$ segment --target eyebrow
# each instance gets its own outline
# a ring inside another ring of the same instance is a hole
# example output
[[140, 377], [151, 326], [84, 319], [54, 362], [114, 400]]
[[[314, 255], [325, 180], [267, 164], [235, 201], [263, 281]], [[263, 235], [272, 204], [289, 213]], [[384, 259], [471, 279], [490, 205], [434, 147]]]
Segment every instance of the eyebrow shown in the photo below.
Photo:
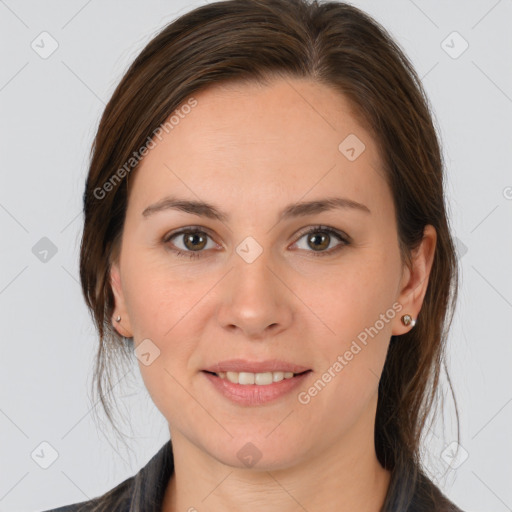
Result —
[[[291, 203], [278, 213], [278, 221], [320, 213], [326, 211], [338, 209], [349, 209], [366, 213], [371, 214], [370, 209], [365, 205], [347, 198], [335, 197], [329, 197], [306, 202]], [[143, 217], [148, 217], [158, 212], [169, 210], [176, 210], [225, 222], [229, 221], [230, 215], [213, 205], [207, 202], [183, 199], [175, 197], [169, 196], [147, 207], [142, 213]]]

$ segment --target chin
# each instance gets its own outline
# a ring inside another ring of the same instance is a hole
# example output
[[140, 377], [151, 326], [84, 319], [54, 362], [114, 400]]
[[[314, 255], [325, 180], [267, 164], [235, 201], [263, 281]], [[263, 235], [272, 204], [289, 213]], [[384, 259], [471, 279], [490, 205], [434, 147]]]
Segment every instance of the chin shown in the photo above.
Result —
[[255, 471], [275, 471], [289, 468], [297, 464], [302, 460], [303, 456], [302, 452], [297, 452], [297, 446], [303, 446], [304, 440], [303, 436], [295, 442], [291, 436], [286, 436], [286, 442], [278, 438], [271, 440], [270, 437], [265, 437], [268, 433], [264, 435], [251, 435], [246, 431], [232, 438], [229, 442], [218, 445], [209, 450], [205, 447], [210, 454], [220, 462], [228, 466], [239, 469], [252, 469]]

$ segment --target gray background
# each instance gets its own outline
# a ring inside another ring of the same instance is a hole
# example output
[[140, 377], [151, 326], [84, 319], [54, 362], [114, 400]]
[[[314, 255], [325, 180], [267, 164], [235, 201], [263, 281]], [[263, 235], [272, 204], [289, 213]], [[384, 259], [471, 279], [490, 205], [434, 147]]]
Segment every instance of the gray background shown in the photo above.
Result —
[[[131, 451], [118, 444], [107, 426], [98, 430], [92, 413], [100, 407], [89, 399], [91, 372], [97, 339], [78, 285], [78, 253], [81, 224], [81, 197], [92, 138], [104, 106], [129, 63], [162, 26], [203, 1], [72, 1], [0, 0], [0, 109], [1, 178], [0, 195], [0, 312], [1, 316], [0, 455], [0, 511], [35, 511], [88, 499], [103, 493], [138, 471], [169, 437], [166, 422], [151, 402], [136, 367], [115, 386], [122, 410], [129, 420], [123, 428]], [[449, 342], [449, 366], [461, 415], [461, 448], [455, 457], [450, 446], [455, 439], [453, 403], [447, 394], [445, 420], [434, 423], [425, 442], [429, 472], [446, 494], [467, 511], [512, 511], [512, 371], [511, 321], [512, 317], [511, 229], [512, 209], [511, 135], [512, 107], [512, 0], [434, 2], [398, 0], [385, 2], [353, 1], [383, 24], [406, 51], [421, 76], [433, 106], [443, 144], [448, 174], [447, 190], [451, 222], [458, 241], [462, 280], [459, 304]], [[53, 39], [59, 46], [47, 59], [40, 54], [52, 49]], [[30, 455], [45, 452], [44, 458]]]

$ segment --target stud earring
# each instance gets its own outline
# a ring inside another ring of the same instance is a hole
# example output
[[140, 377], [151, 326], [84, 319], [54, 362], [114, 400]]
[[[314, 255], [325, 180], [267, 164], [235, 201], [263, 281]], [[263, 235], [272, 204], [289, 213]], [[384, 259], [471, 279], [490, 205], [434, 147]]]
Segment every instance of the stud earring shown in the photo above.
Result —
[[412, 318], [409, 314], [408, 314], [401, 316], [401, 320], [404, 325], [407, 326], [411, 325], [411, 327], [414, 327], [416, 323], [416, 320]]
[[121, 316], [118, 316], [115, 318], [116, 322], [120, 322], [121, 320]]

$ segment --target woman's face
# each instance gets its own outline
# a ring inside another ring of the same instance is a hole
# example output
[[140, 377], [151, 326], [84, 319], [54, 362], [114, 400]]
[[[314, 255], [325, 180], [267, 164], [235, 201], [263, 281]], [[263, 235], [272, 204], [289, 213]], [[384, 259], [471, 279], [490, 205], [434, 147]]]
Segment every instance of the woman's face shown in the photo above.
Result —
[[[116, 301], [114, 316], [123, 316], [116, 328], [125, 336], [133, 336], [142, 376], [152, 399], [168, 421], [172, 438], [181, 438], [227, 465], [284, 468], [340, 448], [349, 451], [373, 440], [378, 384], [391, 336], [410, 330], [399, 322], [402, 314], [418, 314], [426, 285], [421, 272], [414, 283], [408, 268], [402, 271], [392, 196], [384, 179], [376, 144], [355, 118], [346, 99], [334, 90], [310, 81], [280, 79], [265, 87], [251, 84], [212, 87], [195, 95], [198, 104], [150, 149], [131, 179], [130, 192], [119, 259], [113, 266], [111, 275]], [[238, 384], [204, 371], [232, 370], [231, 379], [255, 379], [262, 384]], [[184, 207], [185, 202], [205, 202], [216, 210], [215, 216], [209, 207]], [[310, 371], [290, 379], [279, 371]], [[223, 361], [240, 360], [226, 369]], [[172, 201], [182, 202], [182, 209], [172, 207]]]

